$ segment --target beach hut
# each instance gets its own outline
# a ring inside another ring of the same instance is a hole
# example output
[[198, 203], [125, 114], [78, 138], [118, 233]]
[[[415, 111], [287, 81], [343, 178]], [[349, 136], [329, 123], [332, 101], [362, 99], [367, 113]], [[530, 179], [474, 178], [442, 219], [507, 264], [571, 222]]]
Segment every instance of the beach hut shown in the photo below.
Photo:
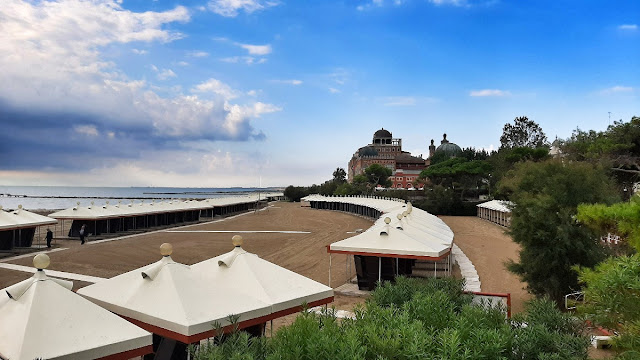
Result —
[[254, 320], [271, 314], [271, 305], [256, 298], [251, 297], [225, 284], [212, 283], [203, 277], [201, 272], [195, 271], [189, 266], [176, 262], [171, 258], [172, 246], [166, 243], [161, 246], [162, 259], [152, 264], [91, 285], [80, 289], [78, 293], [93, 302], [121, 316], [139, 326], [154, 333], [154, 347], [157, 357], [176, 359], [187, 359], [186, 345], [215, 336], [215, 323], [223, 327], [231, 324], [229, 315], [236, 315], [239, 328], [247, 327], [263, 322]]
[[34, 266], [38, 269], [32, 277], [0, 291], [0, 358], [13, 360], [54, 359], [128, 359], [147, 354], [152, 351], [152, 338], [151, 334], [85, 299], [71, 291], [72, 282], [47, 277], [44, 270], [49, 264], [49, 258], [44, 253], [34, 256]]
[[510, 225], [511, 217], [511, 209], [514, 204], [508, 201], [496, 200], [492, 200], [487, 202], [477, 205], [477, 216], [483, 219], [490, 221], [499, 225], [507, 227]]
[[24, 210], [20, 204], [16, 210], [4, 211], [0, 205], [0, 250], [10, 250], [16, 247], [31, 247], [32, 245], [34, 236], [36, 232], [36, 227], [44, 225], [52, 225], [58, 223], [55, 219]]
[[258, 326], [258, 331], [264, 331], [264, 324], [270, 320], [300, 311], [304, 305], [311, 307], [322, 305], [333, 302], [334, 296], [332, 288], [265, 260], [254, 254], [247, 252], [242, 247], [243, 239], [239, 234], [232, 237], [234, 247], [232, 251], [202, 262], [192, 265], [192, 269], [197, 272], [213, 286], [222, 286], [232, 288], [248, 297], [259, 299], [263, 302], [270, 304], [271, 310], [269, 316], [263, 319], [262, 329]]

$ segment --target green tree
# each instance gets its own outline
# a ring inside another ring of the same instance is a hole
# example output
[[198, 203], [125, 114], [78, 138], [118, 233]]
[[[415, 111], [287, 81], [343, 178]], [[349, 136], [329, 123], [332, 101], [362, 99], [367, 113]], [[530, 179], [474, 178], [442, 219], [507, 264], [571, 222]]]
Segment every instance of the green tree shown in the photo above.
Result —
[[585, 284], [584, 291], [584, 303], [578, 307], [579, 311], [585, 314], [596, 324], [616, 331], [620, 335], [614, 338], [614, 345], [623, 358], [634, 359], [640, 359], [640, 254], [610, 258], [596, 266], [595, 269], [581, 268], [579, 278], [581, 282]]
[[561, 306], [564, 295], [578, 289], [577, 273], [571, 268], [576, 265], [592, 267], [604, 258], [604, 251], [593, 231], [575, 221], [578, 205], [582, 203], [613, 203], [616, 199], [616, 194], [611, 181], [603, 170], [586, 163], [564, 163], [554, 160], [548, 160], [543, 162], [526, 162], [516, 164], [514, 171], [510, 172], [500, 183], [503, 192], [512, 194], [510, 199], [514, 204], [509, 232], [515, 242], [521, 245], [518, 262], [511, 261], [507, 266], [525, 282], [529, 291], [538, 296], [547, 295]]
[[369, 184], [374, 188], [378, 185], [385, 187], [390, 187], [391, 185], [389, 178], [392, 174], [392, 170], [386, 167], [379, 164], [372, 164], [365, 169], [364, 174], [366, 177]]
[[342, 168], [337, 168], [333, 173], [333, 182], [337, 184], [338, 185], [346, 182], [347, 175], [345, 170]]
[[463, 200], [465, 192], [471, 189], [475, 190], [483, 183], [481, 180], [487, 177], [491, 170], [491, 166], [486, 160], [472, 160], [470, 161], [463, 157], [455, 157], [431, 166], [421, 172], [419, 176], [419, 180], [429, 179], [434, 184], [439, 185], [456, 190], [460, 195]]
[[286, 197], [292, 202], [300, 202], [301, 198], [306, 196], [310, 194], [308, 188], [302, 187], [298, 187], [291, 185], [287, 187], [286, 187], [283, 193], [285, 197]]
[[503, 128], [503, 133], [500, 139], [501, 145], [501, 149], [505, 148], [526, 147], [535, 148], [542, 147], [547, 145], [547, 138], [542, 129], [536, 122], [530, 120], [525, 116], [514, 118], [514, 124], [506, 123]]

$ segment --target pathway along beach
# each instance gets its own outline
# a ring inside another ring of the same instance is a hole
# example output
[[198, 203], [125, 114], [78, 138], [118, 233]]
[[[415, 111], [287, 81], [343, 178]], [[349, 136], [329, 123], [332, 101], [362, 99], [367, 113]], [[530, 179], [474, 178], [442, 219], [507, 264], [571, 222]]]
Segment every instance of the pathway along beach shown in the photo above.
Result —
[[[328, 284], [329, 255], [326, 251], [326, 245], [355, 235], [354, 230], [368, 228], [373, 224], [370, 220], [346, 213], [302, 207], [300, 203], [275, 202], [265, 210], [207, 223], [202, 223], [179, 228], [180, 232], [170, 232], [177, 229], [170, 229], [102, 243], [89, 243], [81, 246], [78, 239], [57, 241], [54, 249], [68, 248], [50, 253], [51, 263], [49, 269], [99, 277], [109, 278], [160, 260], [159, 246], [165, 242], [170, 242], [174, 249], [172, 257], [175, 261], [190, 265], [230, 251], [232, 233], [202, 232], [215, 230], [238, 231], [306, 231], [310, 233], [242, 233], [244, 240], [244, 249], [276, 264], [324, 284]], [[475, 265], [482, 283], [482, 291], [489, 292], [512, 292], [512, 308], [515, 314], [522, 310], [524, 301], [528, 298], [521, 282], [504, 268], [503, 262], [508, 258], [517, 258], [517, 247], [504, 232], [504, 228], [474, 217], [441, 217], [455, 233], [454, 241]], [[334, 288], [346, 282], [345, 255], [333, 254], [332, 283]], [[29, 273], [0, 268], [0, 289], [32, 276]], [[335, 308], [350, 310], [354, 304], [364, 302], [363, 298], [336, 296]], [[32, 255], [22, 258], [3, 262], [32, 267]], [[274, 328], [290, 322], [295, 318], [295, 314], [274, 322]], [[82, 282], [74, 281], [74, 289], [88, 285]], [[356, 274], [351, 260], [349, 264], [352, 274]]]

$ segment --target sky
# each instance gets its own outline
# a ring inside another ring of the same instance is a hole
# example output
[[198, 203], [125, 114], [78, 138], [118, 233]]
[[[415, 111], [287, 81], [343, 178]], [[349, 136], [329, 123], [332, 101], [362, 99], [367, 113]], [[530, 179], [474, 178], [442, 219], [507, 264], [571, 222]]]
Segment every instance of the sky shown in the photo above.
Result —
[[314, 0], [300, 1], [260, 0], [1, 0], [0, 19], [0, 185], [227, 187], [268, 187], [318, 184], [330, 179], [336, 167], [345, 168], [356, 149], [370, 143], [375, 130], [385, 128], [403, 141], [403, 149], [426, 158], [431, 138], [438, 144], [443, 135], [460, 146], [497, 150], [503, 125], [522, 115], [540, 124], [549, 139], [568, 138], [574, 129], [603, 130], [614, 121], [640, 116], [640, 2], [635, 0], [538, 0]]

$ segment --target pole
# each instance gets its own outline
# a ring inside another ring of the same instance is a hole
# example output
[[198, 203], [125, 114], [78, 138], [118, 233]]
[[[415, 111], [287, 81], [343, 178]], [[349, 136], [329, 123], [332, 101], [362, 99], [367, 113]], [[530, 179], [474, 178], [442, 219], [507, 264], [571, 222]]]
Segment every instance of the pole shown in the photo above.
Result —
[[331, 275], [332, 259], [332, 255], [333, 254], [329, 253], [329, 282], [328, 286], [331, 287]]
[[379, 257], [379, 283], [381, 283], [381, 257]]

